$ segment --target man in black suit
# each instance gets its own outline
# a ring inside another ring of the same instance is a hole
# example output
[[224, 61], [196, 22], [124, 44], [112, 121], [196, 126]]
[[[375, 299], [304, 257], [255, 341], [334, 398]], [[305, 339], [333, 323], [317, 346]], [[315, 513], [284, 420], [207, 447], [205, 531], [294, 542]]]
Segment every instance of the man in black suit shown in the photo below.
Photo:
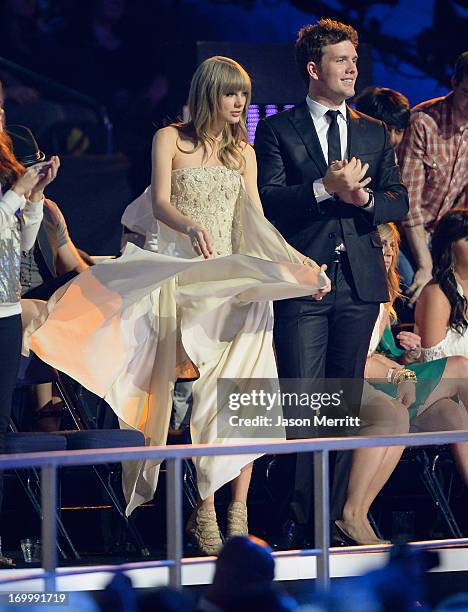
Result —
[[[377, 231], [378, 224], [402, 220], [408, 210], [407, 191], [400, 181], [400, 176], [386, 128], [383, 123], [351, 110], [344, 101], [353, 96], [357, 72], [357, 33], [352, 27], [329, 19], [323, 19], [314, 25], [305, 26], [299, 33], [296, 45], [296, 61], [308, 87], [307, 99], [292, 109], [260, 121], [257, 127], [255, 143], [259, 169], [258, 183], [265, 213], [287, 240], [301, 252], [320, 263], [326, 263], [333, 290], [320, 301], [303, 298], [275, 302], [275, 342], [281, 378], [343, 378], [362, 379], [371, 335], [379, 310], [379, 303], [389, 301], [381, 241]], [[312, 464], [311, 456], [301, 455], [297, 459], [295, 489], [291, 510], [293, 535], [301, 534], [310, 520]], [[347, 485], [347, 470], [337, 466], [349, 464], [342, 454], [336, 461], [331, 519], [341, 519]], [[293, 547], [302, 543], [293, 536], [290, 542]]]

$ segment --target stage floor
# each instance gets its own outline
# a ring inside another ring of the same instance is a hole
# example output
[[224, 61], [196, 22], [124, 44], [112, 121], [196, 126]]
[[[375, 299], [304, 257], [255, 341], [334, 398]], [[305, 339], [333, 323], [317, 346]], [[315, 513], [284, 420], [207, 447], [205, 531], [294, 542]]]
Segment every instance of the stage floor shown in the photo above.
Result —
[[[111, 574], [117, 566], [129, 576], [135, 588], [149, 588], [169, 584], [168, 569], [160, 566], [158, 561], [86, 565], [85, 559], [82, 565], [58, 568], [57, 591], [102, 590], [109, 581]], [[331, 548], [330, 565], [330, 573], [332, 578], [352, 577], [380, 567], [386, 563], [388, 552], [384, 547], [356, 547]], [[274, 552], [276, 563], [276, 580], [281, 582], [311, 580], [316, 579], [316, 559], [305, 551]], [[449, 548], [450, 541], [442, 540], [429, 542], [431, 550], [438, 550], [440, 557], [440, 566], [431, 571], [437, 573], [468, 572], [468, 547], [465, 539], [464, 546], [457, 545], [455, 540]], [[0, 570], [0, 591], [43, 591], [44, 584], [40, 576], [43, 570], [31, 567]], [[185, 586], [205, 585], [211, 583], [216, 558], [193, 557], [183, 559], [182, 581]]]

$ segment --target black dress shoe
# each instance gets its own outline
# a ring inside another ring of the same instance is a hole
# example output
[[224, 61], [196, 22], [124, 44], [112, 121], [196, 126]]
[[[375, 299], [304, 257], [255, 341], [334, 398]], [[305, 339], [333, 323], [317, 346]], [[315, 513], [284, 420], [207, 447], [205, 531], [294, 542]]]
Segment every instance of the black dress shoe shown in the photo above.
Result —
[[282, 528], [282, 533], [278, 543], [280, 549], [285, 550], [289, 550], [302, 549], [307, 547], [306, 540], [305, 541], [306, 526], [298, 523], [292, 519], [288, 519], [284, 524]]
[[335, 547], [354, 546], [358, 544], [346, 533], [339, 528], [333, 520], [331, 526], [331, 534], [330, 543], [331, 547]]

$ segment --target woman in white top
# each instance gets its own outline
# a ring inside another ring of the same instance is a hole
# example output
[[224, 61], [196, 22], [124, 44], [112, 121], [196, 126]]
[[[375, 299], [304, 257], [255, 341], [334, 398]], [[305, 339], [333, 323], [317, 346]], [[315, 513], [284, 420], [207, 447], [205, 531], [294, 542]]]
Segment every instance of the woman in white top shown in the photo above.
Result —
[[460, 355], [468, 358], [468, 306], [466, 297], [468, 293], [468, 209], [460, 209], [448, 212], [440, 220], [435, 229], [432, 241], [433, 279], [424, 289], [417, 302], [415, 317], [417, 328], [422, 341], [424, 361], [431, 361], [445, 356]]
[[[20, 292], [20, 269], [21, 251], [28, 250], [33, 246], [42, 220], [43, 202], [43, 188], [55, 176], [59, 163], [57, 157], [46, 164], [39, 164], [26, 170], [14, 157], [11, 147], [11, 142], [0, 120], [0, 346], [0, 454], [4, 451], [5, 438], [10, 416], [12, 395], [16, 380], [20, 356], [22, 334]], [[2, 500], [3, 480], [0, 472], [0, 509]], [[9, 563], [7, 559], [1, 557], [0, 562]]]

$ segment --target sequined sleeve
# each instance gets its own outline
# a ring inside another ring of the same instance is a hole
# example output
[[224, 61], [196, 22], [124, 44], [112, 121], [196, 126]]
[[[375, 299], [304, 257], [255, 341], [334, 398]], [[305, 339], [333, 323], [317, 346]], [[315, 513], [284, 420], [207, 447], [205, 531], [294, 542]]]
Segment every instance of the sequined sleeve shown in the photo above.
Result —
[[10, 190], [1, 196], [0, 203], [0, 232], [7, 228], [11, 228], [16, 224], [17, 218], [15, 213], [23, 208], [25, 204], [25, 198], [16, 194], [14, 191]]

